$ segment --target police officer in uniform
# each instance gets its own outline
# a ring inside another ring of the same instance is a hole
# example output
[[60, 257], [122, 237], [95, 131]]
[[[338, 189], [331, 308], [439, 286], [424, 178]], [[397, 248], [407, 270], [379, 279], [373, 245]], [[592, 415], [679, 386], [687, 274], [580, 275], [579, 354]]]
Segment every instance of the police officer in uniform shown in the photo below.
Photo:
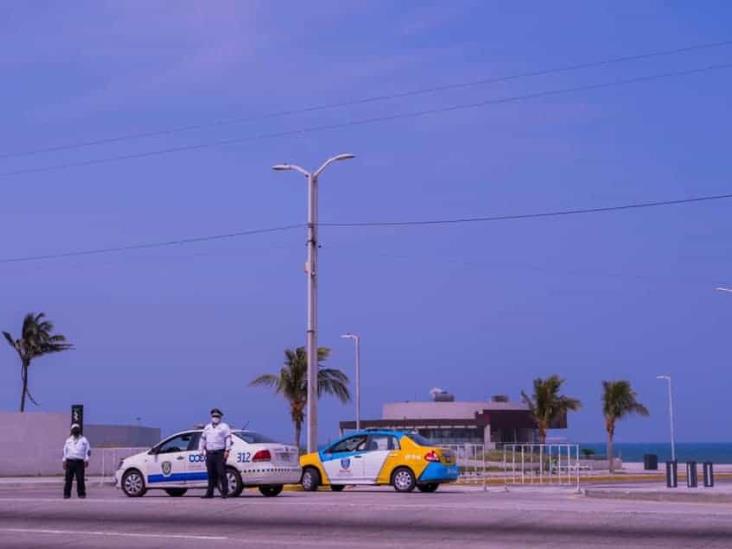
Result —
[[211, 422], [205, 426], [200, 439], [199, 450], [205, 455], [208, 478], [208, 485], [206, 493], [202, 498], [214, 498], [214, 488], [217, 484], [222, 498], [226, 498], [228, 494], [228, 485], [225, 464], [228, 458], [232, 442], [232, 436], [230, 426], [221, 421], [223, 414], [217, 407], [210, 411]]
[[78, 498], [86, 498], [85, 473], [85, 469], [88, 465], [89, 459], [91, 454], [91, 450], [89, 442], [81, 433], [80, 425], [75, 423], [71, 427], [71, 435], [66, 441], [63, 448], [63, 465], [65, 472], [64, 498], [68, 500], [71, 496], [72, 483], [74, 478], [76, 478]]

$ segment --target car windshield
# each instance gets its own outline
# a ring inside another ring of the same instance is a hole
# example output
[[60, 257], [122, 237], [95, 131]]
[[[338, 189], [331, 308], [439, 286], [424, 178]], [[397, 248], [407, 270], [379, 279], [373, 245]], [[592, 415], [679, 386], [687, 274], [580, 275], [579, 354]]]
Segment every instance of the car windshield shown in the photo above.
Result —
[[238, 431], [233, 433], [236, 437], [242, 440], [247, 443], [251, 444], [262, 443], [272, 443], [276, 441], [259, 433], [250, 431]]
[[422, 446], [434, 446], [435, 444], [434, 442], [416, 433], [408, 433], [407, 436], [419, 445]]

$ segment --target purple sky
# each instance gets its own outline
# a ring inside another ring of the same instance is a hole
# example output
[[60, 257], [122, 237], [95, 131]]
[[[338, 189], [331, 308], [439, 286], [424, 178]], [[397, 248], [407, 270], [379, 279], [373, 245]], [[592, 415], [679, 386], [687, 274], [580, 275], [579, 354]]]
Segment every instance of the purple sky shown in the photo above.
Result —
[[[604, 439], [599, 400], [601, 379], [629, 378], [652, 413], [651, 419], [631, 419], [618, 428], [618, 441], [666, 440], [665, 387], [654, 376], [670, 372], [675, 381], [679, 440], [732, 441], [729, 417], [731, 296], [714, 291], [715, 286], [732, 282], [730, 202], [721, 202], [564, 218], [438, 227], [322, 230], [320, 343], [333, 348], [331, 364], [352, 373], [352, 344], [337, 337], [346, 330], [362, 334], [364, 417], [379, 417], [384, 401], [426, 399], [432, 387], [442, 387], [469, 401], [504, 392], [516, 399], [535, 377], [558, 373], [567, 379], [566, 392], [585, 401], [585, 410], [570, 417], [569, 439], [584, 441]], [[114, 163], [0, 178], [0, 259], [304, 223], [306, 193], [300, 177], [270, 171], [271, 164], [290, 161], [314, 167], [331, 154], [353, 151], [358, 159], [334, 166], [321, 178], [322, 221], [402, 220], [508, 214], [609, 205], [731, 192], [729, 140], [731, 69], [622, 87], [560, 95], [426, 117], [291, 136]], [[6, 5], [0, 23], [1, 154], [293, 109], [730, 39], [728, 2], [396, 2], [41, 2]], [[24, 312], [43, 310], [78, 347], [74, 352], [38, 360], [32, 367], [32, 389], [43, 410], [64, 410], [73, 402], [86, 402], [88, 421], [129, 423], [137, 417], [168, 432], [203, 419], [214, 404], [231, 420], [286, 439], [292, 433], [285, 402], [247, 384], [255, 375], [279, 369], [284, 348], [303, 344], [305, 323], [304, 231], [295, 231], [178, 247], [30, 263], [0, 264], [0, 328], [18, 333]], [[2, 173], [296, 129], [732, 62], [732, 46], [504, 83], [38, 155], [0, 159]], [[19, 393], [18, 364], [10, 348], [0, 349], [0, 407], [15, 410]], [[321, 405], [321, 439], [334, 436], [338, 420], [352, 417], [352, 409], [327, 398]]]

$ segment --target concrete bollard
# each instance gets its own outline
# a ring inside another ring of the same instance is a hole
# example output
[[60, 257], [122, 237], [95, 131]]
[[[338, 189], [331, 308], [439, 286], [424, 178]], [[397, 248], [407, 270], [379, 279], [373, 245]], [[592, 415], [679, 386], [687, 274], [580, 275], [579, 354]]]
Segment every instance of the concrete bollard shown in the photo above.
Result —
[[714, 487], [714, 478], [713, 463], [708, 461], [703, 463], [703, 477], [704, 487]]
[[677, 461], [666, 461], [666, 483], [668, 488], [676, 488], [678, 485], [678, 478]]
[[689, 461], [686, 463], [687, 485], [688, 488], [694, 488], [698, 487], [697, 465], [696, 461]]

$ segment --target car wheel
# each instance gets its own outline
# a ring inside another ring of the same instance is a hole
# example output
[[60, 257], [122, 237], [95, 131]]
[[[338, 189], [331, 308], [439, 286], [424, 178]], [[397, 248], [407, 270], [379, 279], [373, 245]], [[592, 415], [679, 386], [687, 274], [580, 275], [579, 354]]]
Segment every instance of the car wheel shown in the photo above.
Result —
[[141, 472], [135, 469], [127, 470], [122, 478], [121, 486], [124, 493], [129, 497], [141, 497], [145, 494], [147, 490], [145, 486], [144, 478]]
[[345, 489], [345, 485], [332, 485], [331, 484], [330, 489], [335, 492], [340, 492], [344, 490]]
[[258, 488], [261, 494], [267, 497], [274, 497], [280, 494], [283, 490], [283, 485], [263, 485]]
[[413, 491], [416, 485], [416, 480], [412, 471], [406, 467], [399, 467], [394, 472], [392, 476], [392, 484], [397, 492], [409, 492]]
[[226, 467], [226, 478], [228, 489], [228, 495], [234, 497], [240, 496], [243, 491], [244, 487], [240, 473], [235, 468], [231, 467]]
[[316, 491], [321, 481], [319, 472], [315, 469], [311, 467], [304, 469], [301, 482], [304, 490], [309, 492]]
[[426, 484], [421, 484], [417, 485], [417, 487], [420, 492], [427, 493], [431, 493], [435, 492], [438, 488], [439, 487], [439, 483], [428, 483]]
[[169, 496], [174, 497], [181, 497], [186, 494], [187, 490], [186, 488], [167, 488], [169, 489], [165, 489], [165, 491]]

